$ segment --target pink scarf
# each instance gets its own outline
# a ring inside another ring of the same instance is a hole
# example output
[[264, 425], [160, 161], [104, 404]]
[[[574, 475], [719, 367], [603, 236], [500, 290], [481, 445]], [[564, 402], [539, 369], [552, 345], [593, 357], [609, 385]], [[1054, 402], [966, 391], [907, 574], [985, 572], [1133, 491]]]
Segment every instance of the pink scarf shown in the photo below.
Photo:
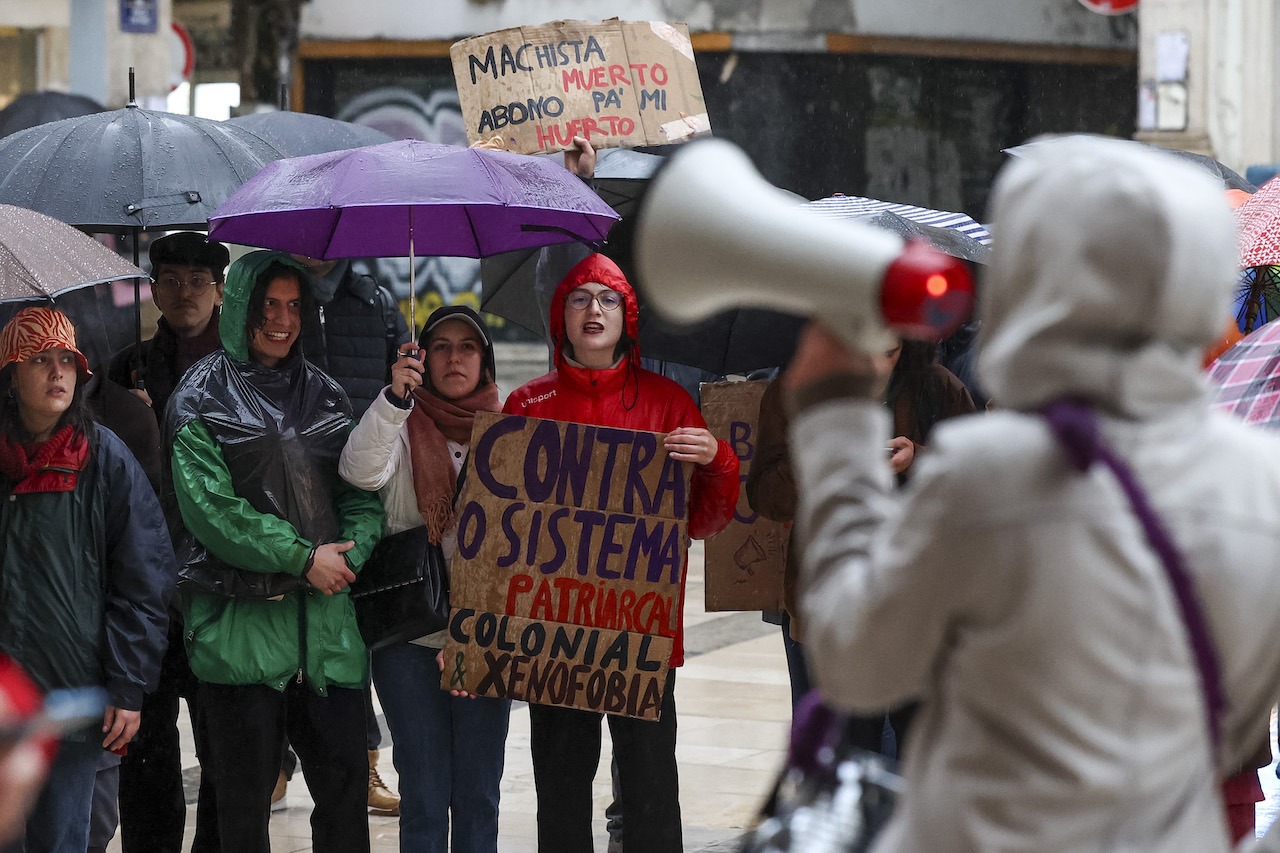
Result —
[[456, 477], [446, 441], [465, 445], [469, 444], [476, 411], [500, 412], [498, 388], [494, 383], [488, 383], [472, 392], [469, 396], [452, 401], [446, 400], [421, 387], [414, 391], [414, 405], [407, 422], [414, 490], [419, 511], [427, 528], [430, 541], [438, 544], [453, 521]]

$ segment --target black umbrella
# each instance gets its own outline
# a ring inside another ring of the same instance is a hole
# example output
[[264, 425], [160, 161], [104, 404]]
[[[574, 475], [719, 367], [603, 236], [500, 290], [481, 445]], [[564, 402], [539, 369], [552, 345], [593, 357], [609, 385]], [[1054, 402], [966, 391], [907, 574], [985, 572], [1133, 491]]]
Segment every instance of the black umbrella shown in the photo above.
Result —
[[637, 213], [638, 203], [650, 178], [665, 160], [662, 156], [626, 149], [605, 149], [599, 153], [599, 158], [593, 180], [594, 190], [623, 218]]
[[284, 153], [254, 133], [231, 124], [183, 115], [145, 110], [131, 104], [123, 109], [61, 120], [22, 131], [0, 141], [0, 202], [26, 207], [91, 231], [129, 232], [134, 230], [192, 228], [204, 230], [209, 214], [245, 181], [268, 163], [283, 157]]
[[[585, 247], [551, 249], [528, 249], [491, 256], [481, 260], [481, 310], [503, 318], [544, 337], [547, 333], [547, 306], [555, 287], [572, 266], [589, 252]], [[629, 241], [623, 236], [629, 227], [628, 217], [633, 216], [649, 179], [664, 160], [662, 156], [625, 149], [606, 149], [599, 151], [593, 186], [598, 195], [624, 219], [611, 230], [610, 248], [605, 251], [626, 269], [628, 248], [618, 251], [618, 246]]]
[[19, 94], [7, 107], [0, 111], [0, 137], [6, 137], [22, 130], [55, 121], [104, 111], [105, 107], [94, 100], [84, 96], [52, 91]]
[[223, 123], [251, 131], [290, 157], [303, 156], [381, 144], [394, 141], [391, 136], [373, 128], [321, 116], [284, 110], [274, 110], [230, 118]]
[[[26, 129], [0, 141], [0, 202], [35, 210], [91, 232], [132, 233], [134, 265], [138, 263], [138, 237], [140, 230], [206, 229], [208, 216], [239, 186], [268, 163], [283, 157], [284, 153], [251, 131], [225, 123], [196, 117], [140, 109], [133, 100], [133, 70], [130, 71], [130, 104], [122, 109], [66, 119]], [[135, 342], [141, 342], [140, 293], [135, 282]]]

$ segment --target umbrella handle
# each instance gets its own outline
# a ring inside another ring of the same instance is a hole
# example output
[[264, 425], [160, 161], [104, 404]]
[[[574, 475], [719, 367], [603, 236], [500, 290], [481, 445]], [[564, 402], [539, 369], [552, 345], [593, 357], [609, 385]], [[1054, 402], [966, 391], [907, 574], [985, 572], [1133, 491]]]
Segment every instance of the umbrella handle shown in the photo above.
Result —
[[410, 322], [411, 340], [417, 341], [416, 314], [416, 297], [414, 243], [413, 220], [413, 207], [409, 206], [409, 252], [410, 274], [410, 292], [409, 296], [410, 308]]

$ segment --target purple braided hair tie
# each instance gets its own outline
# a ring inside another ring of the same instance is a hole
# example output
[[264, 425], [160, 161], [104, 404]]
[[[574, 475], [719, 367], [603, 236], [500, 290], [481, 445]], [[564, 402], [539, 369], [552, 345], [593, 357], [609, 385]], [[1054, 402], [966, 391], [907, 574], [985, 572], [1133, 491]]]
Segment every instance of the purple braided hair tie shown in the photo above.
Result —
[[1126, 464], [1114, 454], [1102, 439], [1096, 414], [1087, 404], [1065, 399], [1048, 404], [1041, 412], [1072, 467], [1083, 474], [1096, 461], [1104, 464], [1113, 472], [1140, 522], [1148, 541], [1161, 560], [1173, 589], [1199, 671], [1211, 743], [1216, 754], [1220, 743], [1220, 723], [1225, 705], [1218, 660], [1196, 589], [1195, 580], [1186, 567], [1181, 554], [1151, 505], [1146, 494]]

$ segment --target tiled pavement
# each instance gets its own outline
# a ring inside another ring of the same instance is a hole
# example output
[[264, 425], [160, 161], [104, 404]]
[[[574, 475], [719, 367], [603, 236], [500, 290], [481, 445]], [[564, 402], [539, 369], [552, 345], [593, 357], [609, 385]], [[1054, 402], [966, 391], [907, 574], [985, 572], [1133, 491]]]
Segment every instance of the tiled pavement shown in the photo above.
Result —
[[[778, 627], [762, 623], [758, 613], [704, 613], [703, 606], [702, 546], [696, 542], [691, 550], [685, 619], [688, 660], [677, 676], [678, 754], [685, 848], [688, 853], [728, 853], [749, 826], [782, 761], [790, 715], [788, 679]], [[502, 787], [499, 848], [500, 853], [535, 853], [535, 802], [529, 750], [529, 720], [526, 705], [513, 708]], [[289, 785], [285, 809], [274, 813], [270, 821], [273, 853], [310, 850], [309, 818], [312, 805], [300, 772]], [[605, 747], [595, 782], [596, 849], [604, 852], [607, 840], [602, 813], [610, 800], [608, 733], [605, 726]], [[373, 853], [395, 853], [399, 850], [397, 818], [369, 817]], [[192, 795], [198, 775], [185, 711], [182, 716], [185, 774]], [[391, 749], [383, 749], [378, 770], [393, 788], [397, 778], [391, 760]], [[186, 843], [189, 848], [195, 809], [189, 806]], [[118, 837], [107, 850], [119, 853]]]

